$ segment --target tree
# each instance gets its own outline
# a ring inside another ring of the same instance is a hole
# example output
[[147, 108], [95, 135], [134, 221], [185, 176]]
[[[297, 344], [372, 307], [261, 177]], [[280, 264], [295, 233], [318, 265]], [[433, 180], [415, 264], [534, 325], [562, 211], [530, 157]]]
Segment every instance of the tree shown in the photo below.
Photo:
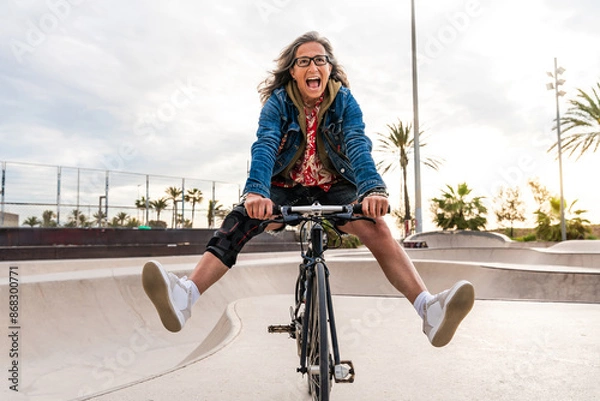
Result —
[[181, 201], [182, 191], [183, 193], [182, 189], [174, 187], [168, 187], [166, 190], [167, 196], [168, 194], [168, 199], [172, 201], [173, 203], [173, 210], [171, 226], [174, 228], [177, 222], [177, 209], [178, 211], [177, 203]]
[[99, 210], [99, 211], [93, 214], [93, 216], [98, 226], [99, 227], [103, 227], [105, 226], [107, 222], [106, 221], [107, 216], [106, 215], [103, 211]]
[[124, 212], [120, 212], [114, 217], [109, 225], [109, 226], [114, 227], [125, 227], [130, 218], [128, 214]]
[[32, 227], [38, 226], [42, 225], [42, 221], [41, 221], [35, 216], [31, 216], [24, 220], [23, 225], [26, 225]]
[[78, 209], [73, 209], [71, 213], [68, 218], [68, 221], [65, 225], [65, 227], [90, 227], [91, 223], [89, 222], [87, 217]]
[[542, 209], [547, 201], [550, 197], [550, 194], [546, 187], [542, 185], [539, 181], [540, 180], [536, 178], [528, 180], [528, 184], [533, 195], [535, 201], [538, 205], [538, 209]]
[[42, 227], [46, 228], [51, 227], [55, 227], [57, 226], [57, 222], [53, 219], [57, 217], [57, 216], [55, 212], [51, 210], [47, 210], [42, 213]]
[[196, 204], [200, 204], [203, 200], [203, 194], [201, 190], [197, 188], [193, 188], [188, 190], [185, 196], [185, 201], [192, 204], [192, 213], [191, 224], [189, 228], [192, 228], [193, 226], [195, 215], [195, 210]]
[[133, 217], [132, 217], [128, 219], [126, 223], [126, 227], [131, 228], [133, 228], [141, 226], [143, 224], [137, 218]]
[[[535, 200], [538, 204], [538, 208], [535, 212], [537, 222], [535, 230], [537, 239], [545, 241], [562, 241], [560, 202], [560, 197], [556, 196], [551, 196], [547, 189], [536, 179], [528, 182], [533, 194]], [[567, 239], [581, 239], [585, 238], [585, 234], [590, 232], [589, 221], [580, 216], [587, 212], [584, 210], [573, 210], [577, 199], [567, 207], [567, 202], [564, 201], [565, 206], [564, 210]]]
[[218, 200], [210, 200], [209, 203], [208, 211], [207, 215], [209, 228], [213, 228], [217, 217], [223, 217], [229, 212], [224, 209], [222, 205], [218, 203]]
[[155, 210], [156, 214], [156, 220], [160, 222], [160, 213], [168, 207], [168, 201], [165, 197], [158, 199], [150, 202], [151, 207]]
[[143, 212], [143, 221], [147, 222], [146, 215], [146, 210], [148, 209], [152, 209], [151, 203], [146, 201], [146, 199], [143, 195], [141, 198], [136, 200], [135, 203], [136, 208], [142, 210]]
[[[404, 207], [404, 230], [406, 236], [410, 231], [411, 211], [407, 183], [407, 173], [409, 162], [409, 157], [414, 151], [414, 138], [412, 134], [412, 124], [404, 124], [400, 119], [396, 125], [392, 124], [387, 125], [389, 131], [387, 135], [378, 133], [379, 139], [379, 147], [378, 152], [384, 154], [384, 159], [377, 163], [377, 168], [384, 174], [399, 167], [401, 171], [401, 178], [400, 187], [403, 193], [403, 198], [401, 201]], [[432, 158], [425, 158], [423, 164], [437, 171], [442, 162]], [[426, 146], [426, 143], [419, 141], [419, 147]], [[421, 137], [422, 132], [419, 132], [419, 140]]]
[[467, 187], [466, 183], [458, 184], [456, 192], [451, 186], [447, 185], [448, 191], [442, 191], [442, 198], [432, 198], [432, 211], [435, 216], [434, 222], [443, 230], [455, 228], [461, 230], [470, 229], [478, 232], [480, 228], [484, 228], [488, 220], [482, 215], [487, 213], [487, 208], [481, 203], [482, 197], [474, 197], [468, 200], [467, 196], [473, 191]]
[[[549, 200], [549, 207], [547, 212], [539, 208], [535, 213], [537, 216], [536, 237], [541, 240], [548, 241], [561, 241], [562, 237], [560, 218], [560, 197], [551, 197]], [[569, 218], [565, 218], [567, 240], [584, 239], [586, 234], [591, 232], [589, 225], [589, 220], [581, 218], [581, 215], [587, 212], [584, 210], [574, 210], [574, 206], [577, 201], [576, 199], [564, 212], [573, 217]]]
[[[563, 133], [567, 133], [572, 130], [575, 131], [561, 139], [561, 145], [563, 150], [570, 151], [569, 157], [578, 151], [580, 157], [590, 149], [595, 153], [600, 147], [600, 83], [597, 83], [597, 88], [592, 88], [592, 95], [588, 94], [579, 88], [577, 98], [569, 101], [571, 106], [560, 120], [560, 124]], [[558, 142], [548, 150], [558, 149]]]
[[524, 203], [520, 197], [520, 192], [519, 188], [508, 188], [500, 187], [498, 195], [499, 207], [494, 211], [499, 224], [507, 220], [510, 224], [510, 238], [514, 237], [514, 221], [525, 221], [525, 216]]

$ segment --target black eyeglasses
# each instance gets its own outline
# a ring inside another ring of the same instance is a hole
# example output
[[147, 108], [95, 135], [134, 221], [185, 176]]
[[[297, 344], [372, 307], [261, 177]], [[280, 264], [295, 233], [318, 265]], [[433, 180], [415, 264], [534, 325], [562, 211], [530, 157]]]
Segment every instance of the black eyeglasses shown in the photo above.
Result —
[[294, 60], [294, 63], [299, 67], [308, 67], [310, 64], [312, 60], [316, 66], [322, 66], [327, 64], [330, 60], [329, 61], [329, 56], [325, 55], [316, 55], [318, 56], [310, 57], [299, 57]]

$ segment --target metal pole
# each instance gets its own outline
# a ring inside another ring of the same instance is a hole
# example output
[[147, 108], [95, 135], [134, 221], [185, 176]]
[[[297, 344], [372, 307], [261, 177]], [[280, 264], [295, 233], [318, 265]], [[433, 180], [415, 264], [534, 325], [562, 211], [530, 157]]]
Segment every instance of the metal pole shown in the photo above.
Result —
[[105, 207], [104, 218], [106, 219], [106, 223], [108, 223], [108, 204], [109, 200], [108, 196], [109, 190], [109, 172], [107, 169], [106, 173], [105, 182]]
[[57, 169], [57, 226], [60, 226], [60, 212], [61, 192], [61, 166], [58, 166]]
[[185, 212], [184, 214], [185, 206], [185, 178], [182, 178], [182, 190], [181, 205], [182, 203], [181, 210], [181, 216], [182, 228], [184, 227], [185, 221]]
[[561, 235], [562, 241], [566, 241], [566, 226], [564, 210], [565, 209], [563, 191], [563, 180], [562, 157], [561, 130], [560, 120], [559, 99], [559, 93], [558, 70], [557, 58], [555, 56], [554, 61], [554, 71], [555, 87], [556, 109], [556, 115], [557, 135], [558, 139], [557, 143], [558, 147], [559, 173], [560, 197], [560, 208], [561, 230]]
[[76, 221], [75, 223], [75, 227], [79, 227], [79, 223], [80, 205], [80, 168], [77, 168], [77, 191], [76, 212], [75, 217]]
[[1, 185], [1, 189], [0, 196], [1, 194], [0, 205], [0, 227], [4, 227], [5, 217], [5, 194], [6, 172], [6, 162], [2, 162], [2, 170]]
[[415, 210], [416, 230], [417, 234], [422, 232], [422, 217], [421, 194], [420, 154], [419, 133], [420, 135], [419, 121], [418, 98], [417, 54], [416, 47], [416, 38], [415, 5], [414, 0], [411, 0], [411, 34], [412, 56], [412, 73], [413, 95], [413, 114], [414, 121], [413, 123], [414, 147], [415, 183]]
[[145, 224], [148, 225], [149, 221], [149, 211], [150, 207], [149, 202], [149, 175], [146, 175], [146, 190], [145, 209]]

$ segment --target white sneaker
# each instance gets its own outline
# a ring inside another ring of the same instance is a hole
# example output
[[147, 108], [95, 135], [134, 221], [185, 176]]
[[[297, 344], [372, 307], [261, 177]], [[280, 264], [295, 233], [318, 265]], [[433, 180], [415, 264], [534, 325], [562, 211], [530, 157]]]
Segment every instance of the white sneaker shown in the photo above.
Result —
[[453, 287], [434, 296], [425, 306], [425, 313], [423, 321], [423, 331], [428, 337], [432, 345], [436, 347], [443, 347], [449, 343], [461, 322], [473, 307], [474, 301], [474, 288], [472, 284], [465, 280], [457, 282]]
[[[172, 332], [177, 332], [181, 330], [191, 315], [191, 289], [184, 284], [186, 277], [181, 279], [172, 273], [166, 271], [158, 261], [149, 261], [144, 265], [142, 275], [142, 281], [144, 290], [154, 305], [165, 328]], [[177, 286], [181, 287], [187, 295], [187, 301], [185, 305], [177, 305], [174, 300], [173, 293]]]

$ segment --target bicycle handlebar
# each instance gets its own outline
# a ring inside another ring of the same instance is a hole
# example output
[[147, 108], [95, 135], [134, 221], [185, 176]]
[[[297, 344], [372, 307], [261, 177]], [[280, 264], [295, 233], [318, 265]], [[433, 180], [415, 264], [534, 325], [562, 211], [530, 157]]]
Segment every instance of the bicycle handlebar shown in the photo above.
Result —
[[280, 215], [298, 214], [315, 216], [333, 214], [341, 213], [362, 214], [362, 204], [344, 205], [321, 205], [317, 203], [317, 204], [301, 206], [287, 206], [273, 205], [273, 214]]
[[[320, 217], [339, 221], [368, 220], [374, 222], [374, 219], [364, 216], [361, 203], [346, 205], [322, 205], [317, 203], [303, 206], [286, 206], [274, 205], [273, 210], [273, 214], [282, 216], [280, 219], [269, 220], [269, 222], [279, 222], [287, 224], [296, 224], [302, 221], [313, 220]], [[388, 206], [388, 213], [391, 211]]]

